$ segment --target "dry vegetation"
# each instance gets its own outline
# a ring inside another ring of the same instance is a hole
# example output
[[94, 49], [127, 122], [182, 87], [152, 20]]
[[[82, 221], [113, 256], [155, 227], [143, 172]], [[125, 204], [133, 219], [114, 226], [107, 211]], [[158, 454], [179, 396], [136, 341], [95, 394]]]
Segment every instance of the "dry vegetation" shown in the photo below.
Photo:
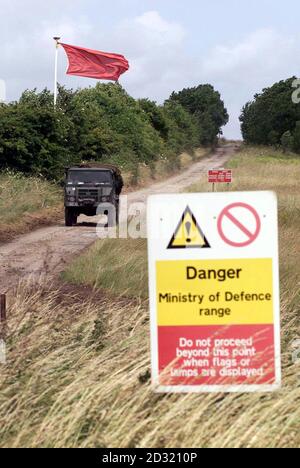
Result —
[[[299, 247], [300, 197], [298, 186], [300, 171], [300, 160], [267, 150], [246, 149], [231, 162], [235, 172], [235, 189], [274, 189], [279, 193], [280, 209], [283, 368], [283, 389], [274, 394], [211, 395], [160, 395], [153, 393], [150, 386], [149, 332], [147, 292], [146, 244], [144, 240], [109, 240], [98, 243], [70, 266], [63, 276], [69, 282], [60, 286], [41, 283], [36, 285], [22, 284], [15, 295], [10, 298], [9, 346], [8, 365], [0, 367], [0, 446], [97, 447], [300, 447], [300, 365], [292, 362], [292, 341], [299, 337], [300, 251]], [[202, 190], [208, 187], [204, 184], [192, 190]]]
[[9, 240], [17, 234], [25, 233], [39, 226], [54, 222], [61, 217], [62, 207], [62, 198], [61, 191], [57, 186], [39, 178], [23, 176], [20, 174], [8, 172], [0, 173], [0, 242]]
[[135, 190], [140, 187], [144, 187], [156, 181], [162, 180], [175, 174], [188, 167], [195, 162], [207, 156], [212, 150], [204, 147], [200, 147], [188, 152], [184, 152], [170, 160], [163, 157], [160, 158], [151, 166], [144, 163], [139, 164], [135, 169], [130, 171], [126, 170], [122, 172], [125, 184], [125, 191], [130, 191]]

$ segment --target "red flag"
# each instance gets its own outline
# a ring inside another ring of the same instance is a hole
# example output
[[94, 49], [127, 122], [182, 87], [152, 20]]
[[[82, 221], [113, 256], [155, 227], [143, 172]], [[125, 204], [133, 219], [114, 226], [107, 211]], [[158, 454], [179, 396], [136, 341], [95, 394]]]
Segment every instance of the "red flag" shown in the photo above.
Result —
[[118, 81], [119, 77], [129, 69], [129, 63], [123, 55], [103, 52], [79, 47], [60, 43], [64, 49], [69, 59], [69, 66], [67, 72], [67, 74], [91, 78], [111, 80], [114, 81]]

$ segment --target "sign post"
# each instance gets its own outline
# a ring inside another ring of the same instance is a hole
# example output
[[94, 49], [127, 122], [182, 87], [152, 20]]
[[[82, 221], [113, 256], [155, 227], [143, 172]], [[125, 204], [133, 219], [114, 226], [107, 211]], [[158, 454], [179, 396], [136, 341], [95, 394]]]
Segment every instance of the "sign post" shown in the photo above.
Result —
[[229, 192], [211, 194], [154, 195], [148, 199], [148, 235], [151, 324], [152, 379], [155, 390], [161, 392], [235, 392], [272, 391], [279, 388], [281, 381], [278, 252], [277, 201], [274, 192]]

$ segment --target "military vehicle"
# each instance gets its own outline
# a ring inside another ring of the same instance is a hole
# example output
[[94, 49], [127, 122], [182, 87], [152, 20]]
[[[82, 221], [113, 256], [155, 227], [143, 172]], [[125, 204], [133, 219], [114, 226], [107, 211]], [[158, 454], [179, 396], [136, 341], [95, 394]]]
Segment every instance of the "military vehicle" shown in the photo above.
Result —
[[[65, 193], [65, 226], [76, 226], [78, 215], [83, 214], [89, 216], [96, 216], [99, 205], [114, 206], [116, 210], [105, 210], [105, 214], [108, 215], [108, 224], [113, 225], [118, 224], [119, 218], [119, 199], [123, 186], [123, 181], [120, 170], [116, 167], [112, 165], [95, 163], [90, 163], [66, 168]], [[114, 211], [113, 218], [109, 215]]]

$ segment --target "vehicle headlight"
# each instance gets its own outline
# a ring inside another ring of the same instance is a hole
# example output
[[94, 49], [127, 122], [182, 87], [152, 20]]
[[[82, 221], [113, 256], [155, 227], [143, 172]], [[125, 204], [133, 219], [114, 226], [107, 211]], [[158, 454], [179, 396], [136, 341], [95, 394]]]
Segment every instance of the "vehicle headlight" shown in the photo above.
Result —
[[108, 197], [110, 196], [112, 189], [110, 186], [108, 187], [104, 187], [103, 190], [103, 196]]
[[66, 190], [67, 195], [74, 195], [76, 191], [75, 187], [68, 187]]

